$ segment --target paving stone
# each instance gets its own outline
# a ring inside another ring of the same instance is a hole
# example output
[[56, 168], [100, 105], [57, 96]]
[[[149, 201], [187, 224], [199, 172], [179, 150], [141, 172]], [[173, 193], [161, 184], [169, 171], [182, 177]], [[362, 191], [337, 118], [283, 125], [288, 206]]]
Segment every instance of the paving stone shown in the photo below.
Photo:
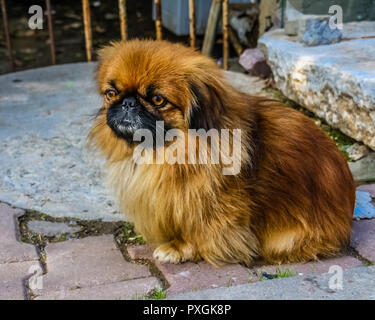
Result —
[[150, 277], [141, 279], [129, 280], [92, 287], [69, 290], [62, 290], [38, 297], [34, 300], [119, 300], [142, 299], [142, 296], [149, 292], [156, 287], [161, 287], [160, 281], [154, 277]]
[[349, 256], [342, 256], [344, 257], [331, 258], [317, 261], [313, 261], [305, 263], [286, 264], [280, 265], [267, 265], [254, 268], [254, 270], [260, 278], [263, 271], [269, 274], [276, 274], [277, 268], [282, 272], [289, 272], [293, 275], [304, 274], [318, 274], [327, 273], [331, 266], [339, 266], [344, 270], [363, 265], [361, 261], [353, 257]]
[[0, 263], [18, 262], [35, 260], [39, 259], [35, 246], [29, 244], [23, 243], [19, 241], [19, 233], [17, 223], [17, 217], [21, 216], [25, 212], [19, 209], [15, 209], [4, 203], [0, 203]]
[[90, 237], [49, 244], [46, 247], [46, 255], [47, 273], [43, 278], [43, 289], [33, 292], [37, 295], [47, 295], [57, 291], [90, 287], [133, 279], [149, 277], [151, 274], [146, 266], [128, 262], [123, 257], [114, 240], [112, 235], [101, 235], [103, 236]]
[[375, 263], [375, 219], [370, 220], [362, 220], [353, 222], [353, 230], [351, 240], [351, 244], [359, 253], [363, 257]]
[[167, 295], [169, 296], [180, 293], [197, 290], [241, 284], [256, 280], [255, 279], [246, 268], [238, 264], [228, 265], [221, 268], [216, 268], [205, 262], [194, 263], [188, 262], [176, 265], [167, 263], [162, 263], [152, 258], [152, 248], [145, 245], [141, 246], [128, 246], [128, 253], [132, 259], [145, 259], [153, 261], [170, 285], [170, 286], [167, 290]]
[[146, 259], [154, 261], [155, 265], [162, 273], [171, 286], [166, 290], [169, 296], [185, 292], [199, 290], [216, 287], [222, 287], [251, 282], [256, 282], [261, 279], [260, 275], [264, 272], [271, 274], [276, 274], [276, 270], [285, 271], [290, 271], [293, 275], [304, 274], [319, 274], [328, 272], [331, 266], [340, 266], [345, 270], [350, 268], [357, 267], [362, 265], [361, 261], [353, 257], [347, 256], [327, 259], [300, 264], [268, 265], [256, 267], [250, 271], [240, 265], [230, 265], [217, 269], [205, 262], [195, 263], [185, 263], [177, 265], [171, 264], [163, 264], [152, 258], [152, 249], [148, 246], [130, 246], [127, 251], [132, 259]]
[[[338, 274], [307, 275], [285, 278], [269, 280], [262, 282], [247, 284], [225, 288], [219, 288], [182, 294], [171, 297], [171, 299], [196, 300], [205, 300], [209, 299], [222, 300], [313, 300], [375, 300], [375, 267], [362, 267], [364, 266], [346, 270], [343, 272], [342, 281], [342, 289], [330, 287], [330, 280], [334, 276]], [[333, 280], [331, 283], [336, 284]]]
[[16, 262], [10, 263], [0, 264], [0, 300], [24, 300], [26, 297], [26, 288], [25, 284], [27, 280], [31, 277], [36, 269], [42, 270], [40, 265], [38, 261], [26, 261], [24, 262]]
[[[375, 152], [372, 152], [366, 157], [359, 160], [355, 162], [349, 162], [348, 164], [351, 171], [353, 175], [354, 180], [357, 182], [375, 181]], [[375, 149], [375, 146], [372, 148]]]
[[32, 220], [34, 221], [29, 221], [27, 225], [29, 230], [35, 233], [36, 233], [47, 236], [55, 236], [68, 233], [75, 233], [80, 231], [82, 227], [76, 226], [69, 226], [69, 225], [65, 223], [61, 223], [46, 221]]

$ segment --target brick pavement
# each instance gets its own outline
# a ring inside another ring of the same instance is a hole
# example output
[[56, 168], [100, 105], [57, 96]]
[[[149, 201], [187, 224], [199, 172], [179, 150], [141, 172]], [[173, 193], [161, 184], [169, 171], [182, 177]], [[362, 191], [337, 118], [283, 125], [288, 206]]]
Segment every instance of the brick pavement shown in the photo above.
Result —
[[39, 256], [35, 247], [31, 245], [20, 242], [20, 237], [17, 226], [17, 218], [25, 212], [19, 209], [15, 209], [3, 203], [0, 203], [0, 300], [10, 299], [12, 300], [16, 299], [18, 300], [27, 298], [25, 282], [32, 276], [34, 268], [41, 268], [39, 261]]
[[[322, 274], [327, 273], [332, 265], [339, 266], [346, 270], [360, 266], [364, 263], [375, 263], [375, 219], [354, 221], [351, 245], [359, 255], [337, 257], [303, 264], [292, 264], [277, 266], [259, 266], [249, 269], [238, 264], [215, 268], [204, 262], [194, 263], [190, 262], [178, 265], [164, 264], [154, 260], [152, 256], [152, 249], [146, 245], [127, 245], [126, 249], [131, 262], [124, 257], [112, 234], [82, 238], [47, 244], [45, 248], [45, 273], [41, 276], [42, 288], [29, 287], [28, 281], [36, 269], [41, 270], [40, 255], [35, 246], [21, 242], [17, 218], [25, 213], [23, 210], [13, 208], [6, 204], [0, 202], [0, 299], [139, 299], [158, 287], [162, 288], [165, 283], [168, 297], [189, 292], [220, 287], [228, 287], [261, 281], [264, 272], [268, 275], [287, 272], [291, 275]], [[375, 184], [359, 187], [375, 196]]]

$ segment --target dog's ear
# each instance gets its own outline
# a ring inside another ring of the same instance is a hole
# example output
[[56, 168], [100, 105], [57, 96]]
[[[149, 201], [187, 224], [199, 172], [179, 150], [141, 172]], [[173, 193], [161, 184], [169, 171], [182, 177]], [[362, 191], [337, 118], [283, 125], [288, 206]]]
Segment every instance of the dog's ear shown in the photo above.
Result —
[[109, 43], [109, 45], [102, 48], [98, 50], [97, 54], [98, 60], [95, 71], [98, 85], [99, 86], [99, 90], [100, 92], [101, 80], [105, 78], [105, 74], [109, 65], [111, 64], [113, 57], [118, 49], [118, 48], [120, 44], [121, 43], [113, 41]]
[[103, 62], [107, 60], [111, 60], [112, 57], [116, 52], [121, 44], [120, 42], [116, 41], [110, 41], [108, 45], [104, 46], [97, 51], [98, 63], [97, 67], [100, 68]]
[[212, 86], [203, 83], [199, 85], [191, 85], [191, 91], [193, 98], [189, 118], [189, 128], [198, 130], [199, 129], [204, 129], [207, 131], [212, 128], [219, 129], [221, 128], [221, 117], [225, 114], [226, 110], [224, 103], [224, 98], [220, 93], [221, 90]]

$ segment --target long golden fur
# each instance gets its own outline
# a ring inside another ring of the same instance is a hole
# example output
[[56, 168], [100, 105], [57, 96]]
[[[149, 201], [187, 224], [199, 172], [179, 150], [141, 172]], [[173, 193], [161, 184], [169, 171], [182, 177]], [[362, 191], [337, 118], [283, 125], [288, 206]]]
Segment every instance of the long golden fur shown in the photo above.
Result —
[[222, 175], [223, 164], [151, 164], [137, 165], [132, 157], [134, 145], [115, 135], [106, 122], [106, 114], [111, 102], [105, 98], [89, 136], [90, 140], [108, 160], [109, 178], [123, 210], [134, 223], [137, 231], [150, 243], [156, 246], [154, 256], [164, 262], [178, 263], [188, 260], [205, 260], [217, 266], [226, 263], [250, 263], [254, 257], [260, 257], [270, 263], [300, 262], [333, 255], [349, 242], [355, 198], [355, 188], [351, 174], [345, 161], [333, 141], [307, 117], [273, 100], [246, 95], [233, 88], [224, 80], [222, 72], [213, 60], [185, 46], [161, 41], [133, 41], [113, 43], [100, 51], [97, 76], [99, 91], [104, 94], [115, 80], [119, 92], [136, 92], [144, 96], [149, 85], [155, 86], [173, 104], [157, 110], [149, 103], [142, 101], [146, 110], [162, 119], [172, 127], [183, 130], [187, 137], [189, 128], [242, 129], [241, 172], [236, 175]]

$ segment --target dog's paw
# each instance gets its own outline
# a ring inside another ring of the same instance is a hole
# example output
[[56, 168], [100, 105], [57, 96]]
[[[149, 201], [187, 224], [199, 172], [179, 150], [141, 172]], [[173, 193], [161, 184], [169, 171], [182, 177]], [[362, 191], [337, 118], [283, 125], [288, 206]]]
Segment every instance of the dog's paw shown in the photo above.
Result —
[[183, 261], [183, 259], [181, 255], [177, 249], [172, 245], [169, 243], [165, 243], [156, 248], [153, 253], [153, 257], [163, 263], [172, 263], [177, 264]]

